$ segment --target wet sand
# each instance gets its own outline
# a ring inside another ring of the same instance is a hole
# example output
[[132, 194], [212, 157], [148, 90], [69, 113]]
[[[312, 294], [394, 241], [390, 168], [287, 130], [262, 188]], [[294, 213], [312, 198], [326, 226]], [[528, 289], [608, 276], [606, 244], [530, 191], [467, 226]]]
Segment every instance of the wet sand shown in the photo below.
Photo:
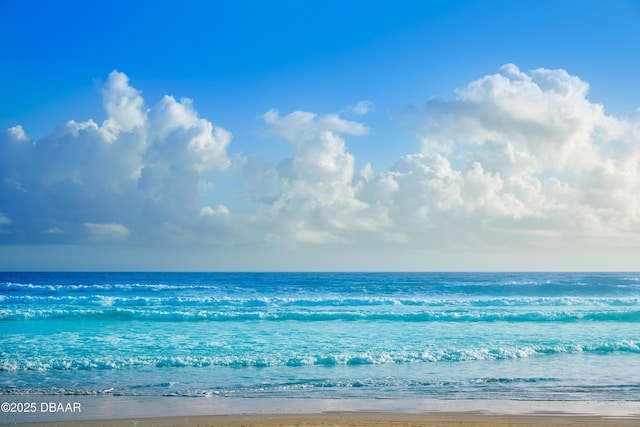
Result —
[[[515, 427], [589, 426], [640, 426], [640, 401], [529, 401], [489, 400], [438, 400], [348, 399], [210, 398], [95, 396], [39, 396], [47, 401], [36, 404], [35, 409], [49, 409], [48, 401], [57, 402], [62, 407], [78, 407], [81, 411], [65, 413], [47, 411], [20, 414], [3, 411], [0, 415], [0, 424], [23, 426], [124, 427], [177, 426], [190, 427], [288, 427], [321, 426], [342, 427], [385, 426], [398, 427], [511, 426]], [[34, 400], [35, 396], [13, 396], [4, 400], [27, 403]]]
[[562, 426], [585, 427], [640, 426], [640, 418], [612, 418], [555, 414], [551, 415], [494, 415], [464, 412], [446, 413], [412, 414], [361, 412], [347, 412], [345, 413], [230, 415], [137, 418], [105, 420], [64, 421], [17, 424], [22, 427], [65, 426], [72, 427], [114, 427], [118, 426], [127, 427], [167, 427], [171, 426], [190, 427], [307, 427], [362, 427], [366, 426], [383, 427], [461, 427], [465, 426], [476, 427], [558, 427]]

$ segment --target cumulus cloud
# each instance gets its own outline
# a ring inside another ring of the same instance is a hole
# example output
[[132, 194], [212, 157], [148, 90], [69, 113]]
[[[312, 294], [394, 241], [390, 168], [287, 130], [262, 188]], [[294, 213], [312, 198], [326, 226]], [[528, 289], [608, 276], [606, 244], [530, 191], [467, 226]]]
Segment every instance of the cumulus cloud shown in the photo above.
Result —
[[263, 115], [273, 133], [293, 143], [294, 155], [277, 166], [279, 192], [273, 201], [264, 205], [261, 214], [271, 218], [274, 225], [290, 224], [286, 230], [273, 226], [278, 233], [302, 242], [360, 242], [368, 240], [404, 242], [415, 247], [503, 247], [540, 244], [547, 239], [567, 238], [571, 242], [595, 236], [626, 236], [640, 225], [638, 213], [638, 150], [633, 142], [638, 133], [637, 121], [607, 115], [604, 107], [589, 100], [587, 83], [563, 70], [538, 69], [526, 72], [509, 63], [494, 74], [482, 77], [455, 91], [452, 99], [430, 98], [424, 106], [412, 108], [405, 116], [407, 124], [416, 132], [421, 144], [420, 151], [402, 156], [388, 170], [375, 173], [367, 164], [360, 173], [354, 171], [355, 160], [340, 135], [365, 135], [368, 128], [361, 123], [345, 120], [336, 115], [319, 116], [309, 112], [296, 111], [282, 117], [275, 109]]
[[123, 73], [119, 73], [114, 71], [110, 75], [102, 91], [104, 107], [108, 115], [108, 119], [104, 123], [102, 127], [115, 133], [122, 131], [127, 132], [138, 126], [144, 126], [146, 119], [146, 115], [143, 109], [144, 101], [139, 92], [129, 85], [129, 78]]
[[484, 77], [457, 91], [457, 98], [452, 101], [437, 101], [427, 104], [425, 111], [430, 119], [423, 137], [426, 150], [435, 143], [448, 142], [458, 145], [483, 145], [489, 143], [501, 145], [515, 153], [533, 154], [538, 161], [537, 169], [547, 168], [576, 170], [592, 168], [599, 160], [599, 146], [593, 137], [601, 136], [607, 138], [618, 136], [623, 126], [615, 119], [606, 115], [601, 105], [592, 103], [587, 99], [588, 84], [562, 70], [537, 69], [526, 73], [519, 70], [515, 65], [510, 64], [502, 67], [497, 74]]
[[[414, 227], [419, 223], [439, 228], [448, 227], [452, 230], [471, 227], [472, 234], [488, 236], [506, 228], [541, 234], [570, 237], [595, 235], [619, 236], [621, 232], [639, 231], [638, 199], [640, 170], [637, 143], [638, 122], [633, 119], [617, 118], [606, 114], [603, 106], [587, 100], [589, 84], [563, 70], [540, 69], [524, 72], [509, 63], [492, 75], [485, 76], [456, 91], [453, 99], [432, 98], [422, 107], [414, 107], [405, 116], [406, 123], [416, 132], [422, 143], [421, 153], [406, 156], [378, 179], [379, 194], [389, 200], [395, 222], [399, 224], [408, 211]], [[514, 234], [504, 234], [503, 238], [514, 239]]]
[[[451, 98], [429, 98], [424, 105], [410, 108], [403, 115], [404, 124], [417, 135], [419, 149], [391, 161], [388, 170], [375, 171], [363, 158], [359, 166], [346, 141], [367, 137], [370, 128], [363, 122], [345, 118], [368, 113], [375, 107], [367, 100], [342, 110], [342, 115], [295, 111], [284, 114], [273, 108], [262, 116], [269, 135], [289, 142], [291, 156], [273, 164], [252, 153], [237, 157], [242, 167], [233, 169], [228, 154], [232, 133], [199, 116], [191, 101], [167, 96], [148, 108], [140, 92], [131, 86], [126, 75], [113, 71], [101, 93], [107, 118], [100, 124], [93, 120], [67, 122], [45, 138], [33, 141], [19, 125], [0, 133], [0, 243], [137, 241], [180, 244], [198, 242], [219, 245], [346, 245], [377, 248], [381, 242], [408, 249], [520, 250], [525, 247], [548, 248], [561, 242], [566, 246], [633, 244], [640, 230], [640, 117], [614, 117], [588, 98], [589, 84], [564, 70], [535, 69], [527, 72], [509, 64], [454, 91]], [[245, 200], [243, 215], [216, 201], [207, 206], [199, 192], [215, 194], [205, 173], [228, 170], [239, 173], [242, 183], [237, 195]]]
[[371, 206], [359, 199], [358, 194], [362, 186], [354, 169], [355, 161], [340, 134], [365, 135], [369, 129], [361, 123], [343, 119], [336, 115], [319, 116], [310, 112], [296, 111], [283, 117], [275, 110], [270, 110], [263, 116], [274, 134], [289, 141], [293, 147], [293, 157], [283, 160], [277, 168], [277, 176], [280, 188], [276, 199], [260, 211], [260, 220], [270, 224], [267, 239], [311, 243], [350, 242], [354, 234], [367, 230], [372, 231], [377, 230], [383, 218]]
[[107, 117], [101, 125], [90, 119], [83, 122], [69, 121], [44, 138], [31, 141], [20, 126], [12, 127], [0, 135], [0, 209], [7, 220], [3, 225], [6, 232], [1, 238], [4, 243], [75, 242], [85, 240], [115, 240], [159, 238], [167, 229], [175, 232], [192, 227], [200, 218], [200, 207], [197, 202], [198, 185], [203, 171], [224, 170], [230, 163], [225, 151], [232, 137], [229, 132], [199, 117], [188, 99], [177, 100], [167, 95], [153, 107], [146, 108], [140, 92], [129, 85], [129, 79], [125, 74], [115, 71], [110, 74], [102, 91], [103, 103]]

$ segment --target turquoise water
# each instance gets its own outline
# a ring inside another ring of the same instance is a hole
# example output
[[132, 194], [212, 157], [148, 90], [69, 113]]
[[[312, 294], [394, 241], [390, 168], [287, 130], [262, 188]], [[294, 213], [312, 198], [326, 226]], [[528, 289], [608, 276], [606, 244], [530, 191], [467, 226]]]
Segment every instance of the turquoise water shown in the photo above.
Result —
[[546, 400], [640, 400], [640, 273], [577, 274], [505, 273], [31, 273], [0, 273], [0, 395], [214, 396], [300, 398], [390, 398]]

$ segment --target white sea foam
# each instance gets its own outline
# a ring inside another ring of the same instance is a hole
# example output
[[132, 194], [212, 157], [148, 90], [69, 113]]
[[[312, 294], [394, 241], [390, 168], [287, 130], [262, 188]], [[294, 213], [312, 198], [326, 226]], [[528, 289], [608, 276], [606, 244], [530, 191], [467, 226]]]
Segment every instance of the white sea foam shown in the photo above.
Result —
[[640, 318], [640, 286], [634, 275], [520, 274], [146, 274], [126, 273], [100, 274], [8, 274], [0, 275], [0, 393], [60, 393], [97, 394], [104, 390], [123, 395], [222, 396], [339, 396], [346, 398], [369, 396], [465, 398], [482, 396], [535, 399], [549, 395], [564, 399], [616, 399], [640, 394], [640, 375], [630, 371], [640, 353], [637, 329]]

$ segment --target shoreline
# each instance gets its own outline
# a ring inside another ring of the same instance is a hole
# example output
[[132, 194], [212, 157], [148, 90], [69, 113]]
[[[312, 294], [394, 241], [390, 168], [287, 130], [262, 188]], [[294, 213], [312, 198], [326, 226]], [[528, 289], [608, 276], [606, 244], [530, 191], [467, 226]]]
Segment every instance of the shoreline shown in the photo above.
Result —
[[346, 427], [459, 427], [463, 426], [476, 427], [489, 427], [493, 426], [508, 427], [623, 427], [640, 425], [640, 418], [614, 418], [560, 414], [534, 415], [508, 415], [484, 414], [472, 412], [430, 413], [413, 414], [380, 412], [332, 412], [316, 414], [275, 414], [184, 416], [137, 418], [123, 418], [103, 420], [71, 420], [54, 422], [48, 421], [12, 424], [23, 427], [63, 426], [74, 427], [192, 427]]
[[287, 398], [169, 397], [114, 396], [86, 396], [2, 395], [0, 401], [4, 404], [9, 402], [23, 408], [29, 403], [35, 410], [30, 413], [6, 412], [0, 413], [0, 423], [27, 426], [59, 425], [78, 426], [82, 425], [111, 427], [116, 426], [223, 426], [294, 426], [391, 425], [400, 427], [417, 425], [428, 426], [456, 424], [481, 426], [488, 425], [577, 425], [640, 425], [640, 401], [546, 401], [500, 400], [388, 399], [323, 399]]

